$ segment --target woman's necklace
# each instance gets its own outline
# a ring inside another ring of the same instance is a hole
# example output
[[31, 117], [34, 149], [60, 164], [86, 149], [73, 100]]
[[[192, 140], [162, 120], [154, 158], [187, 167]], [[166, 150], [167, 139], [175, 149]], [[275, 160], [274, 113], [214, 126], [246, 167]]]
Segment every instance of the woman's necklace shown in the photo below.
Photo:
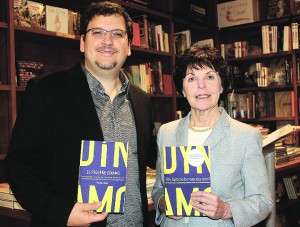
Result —
[[208, 127], [207, 127], [203, 129], [198, 129], [192, 126], [191, 127], [191, 122], [189, 125], [189, 130], [190, 128], [193, 132], [197, 132], [200, 133], [209, 131], [213, 129], [215, 125]]

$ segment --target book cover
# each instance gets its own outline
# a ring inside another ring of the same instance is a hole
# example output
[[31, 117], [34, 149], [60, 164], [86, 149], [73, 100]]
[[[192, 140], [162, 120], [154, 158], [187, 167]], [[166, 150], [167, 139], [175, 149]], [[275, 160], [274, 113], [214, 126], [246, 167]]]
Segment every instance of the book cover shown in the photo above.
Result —
[[148, 35], [148, 19], [146, 14], [142, 14], [144, 15], [141, 15], [133, 17], [132, 18], [133, 21], [138, 23], [139, 24], [140, 34], [140, 39], [141, 47], [144, 48], [149, 48]]
[[80, 20], [81, 16], [79, 12], [74, 11], [70, 10], [68, 10], [68, 34], [75, 35], [80, 35]]
[[127, 168], [128, 146], [127, 142], [117, 142], [95, 141], [83, 140], [81, 146], [81, 152], [78, 183], [78, 193], [77, 198], [78, 202], [89, 203], [99, 201], [103, 202], [101, 206], [96, 212], [120, 213], [124, 213], [124, 208], [126, 188], [126, 172]]
[[140, 47], [141, 45], [140, 35], [140, 31], [139, 24], [136, 22], [132, 22], [133, 31], [133, 35], [132, 44], [133, 46], [137, 46]]
[[211, 192], [210, 179], [210, 148], [207, 146], [167, 146], [163, 148], [163, 166], [165, 191], [166, 209], [166, 216], [204, 216], [203, 214], [192, 208], [193, 207], [189, 204], [191, 192], [202, 191]]
[[256, 117], [261, 118], [267, 117], [267, 93], [265, 92], [259, 91], [257, 92], [256, 109]]
[[254, 22], [254, 13], [256, 10], [253, 5], [253, 0], [237, 0], [233, 1], [217, 4], [218, 24], [219, 28], [243, 24], [248, 23]]
[[214, 47], [214, 42], [213, 38], [209, 38], [209, 39], [200, 40], [195, 43], [196, 44], [199, 46], [203, 46], [208, 45], [206, 46]]
[[68, 13], [68, 9], [46, 5], [46, 30], [60, 33], [64, 33], [68, 34], [68, 17], [69, 17]]
[[291, 117], [292, 115], [292, 104], [291, 91], [283, 91], [279, 92], [275, 92], [275, 116], [278, 117]]
[[160, 61], [155, 61], [157, 62], [149, 62], [149, 66], [151, 70], [151, 74], [152, 88], [154, 94], [163, 94], [164, 92], [164, 82], [162, 72], [162, 66]]
[[163, 78], [164, 92], [167, 95], [172, 95], [173, 93], [173, 79], [172, 75], [168, 74], [163, 74]]
[[191, 44], [191, 31], [189, 30], [179, 32], [175, 33], [174, 32], [175, 49], [175, 53], [178, 54], [182, 54]]
[[225, 59], [230, 59], [235, 58], [235, 48], [233, 43], [228, 43], [230, 44], [224, 44], [224, 47]]
[[157, 50], [159, 49], [159, 44], [158, 35], [156, 34], [155, 23], [151, 22], [152, 21], [148, 21], [148, 42], [149, 48]]
[[163, 35], [163, 31], [162, 26], [160, 23], [159, 25], [155, 25], [155, 29], [156, 35], [158, 42], [158, 49], [156, 50], [163, 52], [165, 52], [164, 46]]
[[187, 12], [189, 14], [189, 18], [191, 18], [195, 20], [196, 22], [205, 23], [209, 21], [207, 17], [207, 2], [205, 1], [199, 1], [195, 0], [193, 4], [192, 2], [189, 7], [191, 11]]
[[294, 0], [294, 14], [300, 14], [300, 0]]
[[267, 9], [267, 17], [268, 19], [279, 18], [286, 16], [288, 16], [290, 13], [290, 0], [268, 0]]

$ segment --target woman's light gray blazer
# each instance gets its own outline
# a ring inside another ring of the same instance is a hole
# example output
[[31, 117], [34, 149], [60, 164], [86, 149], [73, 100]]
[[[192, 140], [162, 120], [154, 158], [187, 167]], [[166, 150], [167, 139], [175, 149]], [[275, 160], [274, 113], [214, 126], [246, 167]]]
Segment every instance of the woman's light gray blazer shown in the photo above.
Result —
[[218, 195], [221, 199], [229, 204], [234, 219], [226, 220], [213, 220], [206, 217], [196, 217], [184, 218], [178, 221], [166, 218], [165, 214], [161, 213], [158, 208], [158, 201], [164, 195], [161, 152], [163, 146], [179, 146], [188, 144], [188, 129], [190, 113], [185, 118], [162, 125], [159, 131], [157, 139], [158, 147], [158, 154], [156, 168], [157, 172], [156, 181], [152, 194], [156, 210], [156, 223], [162, 226], [207, 226], [211, 227], [216, 226], [242, 226], [240, 227], [252, 226], [266, 218], [274, 205], [270, 195], [268, 177], [263, 154], [262, 153], [262, 137], [260, 132], [253, 127], [235, 120], [230, 117], [222, 107], [220, 107], [221, 115], [216, 125], [209, 136], [203, 144], [210, 146], [211, 162], [211, 183], [212, 193]]

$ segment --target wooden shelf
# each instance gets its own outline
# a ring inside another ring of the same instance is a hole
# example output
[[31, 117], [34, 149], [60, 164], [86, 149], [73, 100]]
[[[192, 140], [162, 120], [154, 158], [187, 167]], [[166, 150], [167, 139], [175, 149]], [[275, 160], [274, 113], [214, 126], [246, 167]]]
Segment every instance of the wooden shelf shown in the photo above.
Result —
[[16, 25], [15, 28], [16, 31], [20, 31], [24, 32], [33, 33], [40, 35], [45, 35], [49, 37], [50, 36], [55, 37], [68, 39], [75, 40], [80, 40], [80, 36], [71, 35], [62, 33], [58, 33], [45, 30], [41, 29], [36, 29], [28, 27], [20, 26]]
[[231, 58], [227, 60], [228, 63], [239, 62], [243, 63], [245, 61], [254, 61], [256, 62], [263, 59], [281, 58], [291, 58], [292, 56], [292, 51], [283, 51], [285, 52], [272, 53], [268, 54], [264, 54], [257, 56], [257, 55], [245, 57], [237, 58]]
[[8, 23], [4, 22], [0, 22], [0, 28], [8, 28]]
[[272, 85], [265, 87], [249, 87], [235, 88], [234, 91], [238, 93], [242, 93], [245, 92], [245, 93], [249, 91], [284, 91], [293, 90], [293, 86], [292, 84], [280, 85], [274, 85], [270, 84]]
[[0, 85], [0, 91], [10, 91], [10, 85]]
[[296, 119], [293, 117], [268, 117], [266, 118], [247, 119], [236, 119], [242, 122], [248, 123], [257, 122], [267, 122], [282, 121], [293, 121]]
[[276, 173], [279, 173], [285, 171], [283, 172], [290, 170], [296, 169], [299, 168], [300, 170], [300, 159], [292, 161], [291, 161], [287, 163], [279, 165], [276, 165], [275, 168]]

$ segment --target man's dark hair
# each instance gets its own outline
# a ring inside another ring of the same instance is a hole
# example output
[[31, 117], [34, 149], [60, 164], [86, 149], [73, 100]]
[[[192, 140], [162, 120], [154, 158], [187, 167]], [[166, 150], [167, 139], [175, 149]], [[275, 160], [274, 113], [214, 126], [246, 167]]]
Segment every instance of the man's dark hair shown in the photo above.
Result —
[[102, 16], [119, 15], [123, 17], [125, 21], [127, 36], [128, 34], [128, 39], [129, 43], [131, 43], [133, 36], [132, 20], [123, 7], [116, 3], [114, 3], [107, 1], [101, 1], [103, 2], [98, 2], [92, 3], [88, 6], [84, 13], [81, 15], [80, 34], [85, 36], [86, 34], [88, 23], [92, 20], [97, 16]]

